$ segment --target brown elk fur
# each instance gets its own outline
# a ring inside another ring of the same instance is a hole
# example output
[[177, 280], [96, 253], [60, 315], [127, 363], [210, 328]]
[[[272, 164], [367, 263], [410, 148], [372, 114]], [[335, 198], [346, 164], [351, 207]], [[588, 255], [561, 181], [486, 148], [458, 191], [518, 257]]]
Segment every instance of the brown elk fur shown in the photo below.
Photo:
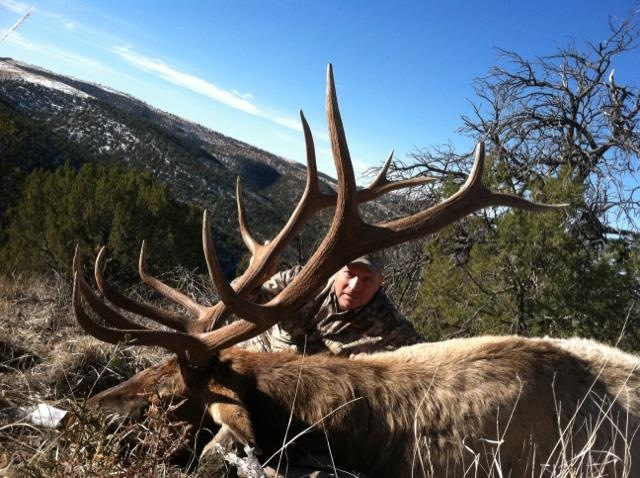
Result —
[[[470, 476], [487, 476], [499, 464], [504, 477], [551, 476], [553, 467], [562, 463], [564, 454], [574, 455], [587, 446], [591, 451], [591, 463], [613, 462], [604, 468], [604, 476], [640, 476], [640, 448], [633, 438], [640, 423], [640, 358], [588, 340], [529, 339], [517, 337], [483, 337], [417, 345], [358, 359], [323, 356], [302, 356], [290, 353], [260, 354], [233, 348], [220, 351], [206, 371], [180, 366], [175, 358], [91, 399], [94, 406], [116, 409], [134, 396], [143, 402], [145, 389], [194, 400], [209, 411], [213, 419], [243, 444], [258, 445], [264, 460], [280, 448], [291, 415], [289, 438], [316, 422], [321, 422], [287, 450], [326, 454], [329, 446], [337, 464], [376, 476], [461, 476], [470, 467]], [[605, 454], [606, 449], [616, 453], [618, 461]], [[588, 466], [586, 462], [575, 467], [583, 473]]]

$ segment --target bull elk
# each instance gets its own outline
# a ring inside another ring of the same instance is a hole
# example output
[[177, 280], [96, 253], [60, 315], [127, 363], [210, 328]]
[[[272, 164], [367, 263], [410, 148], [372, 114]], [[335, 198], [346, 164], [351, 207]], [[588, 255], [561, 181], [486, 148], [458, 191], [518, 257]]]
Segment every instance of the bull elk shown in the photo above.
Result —
[[[424, 182], [425, 178], [400, 181], [387, 181], [385, 168], [368, 188], [357, 190], [335, 92], [331, 64], [327, 74], [327, 111], [331, 143], [338, 176], [337, 194], [320, 193], [313, 142], [308, 125], [301, 114], [307, 149], [308, 174], [305, 190], [289, 221], [272, 241], [263, 246], [254, 239], [247, 224], [240, 186], [237, 190], [240, 231], [253, 257], [248, 269], [231, 286], [224, 277], [216, 257], [205, 211], [203, 222], [203, 246], [209, 273], [222, 301], [207, 308], [145, 272], [145, 244], [141, 251], [139, 270], [142, 281], [185, 308], [193, 318], [132, 300], [116, 291], [103, 277], [104, 248], [96, 258], [95, 277], [102, 298], [89, 286], [76, 259], [73, 304], [78, 322], [89, 333], [104, 342], [162, 346], [176, 355], [91, 398], [88, 405], [131, 415], [140, 411], [154, 394], [183, 398], [196, 413], [204, 410], [221, 427], [212, 444], [231, 437], [238, 443], [259, 449], [264, 460], [279, 450], [287, 433], [291, 437], [311, 427], [295, 444], [306, 451], [326, 453], [328, 443], [336, 463], [377, 477], [404, 476], [488, 476], [499, 467], [499, 476], [524, 477], [553, 475], [555, 466], [572, 458], [566, 455], [574, 451], [581, 459], [572, 465], [580, 472], [595, 470], [599, 476], [640, 476], [640, 449], [633, 437], [640, 423], [640, 376], [636, 357], [588, 340], [528, 339], [514, 336], [461, 339], [413, 346], [356, 359], [327, 356], [303, 356], [293, 353], [253, 353], [233, 346], [264, 331], [308, 301], [342, 265], [359, 256], [427, 235], [473, 212], [489, 206], [504, 206], [536, 211], [557, 209], [563, 205], [546, 205], [486, 189], [483, 184], [484, 148], [478, 143], [471, 173], [459, 191], [440, 203], [409, 216], [374, 225], [362, 221], [357, 205], [392, 190]], [[249, 301], [248, 293], [260, 285], [279, 254], [304, 222], [318, 210], [335, 205], [332, 223], [320, 246], [290, 285], [266, 305]], [[120, 312], [119, 308], [147, 317], [174, 330], [153, 330]], [[242, 319], [220, 327], [220, 319], [228, 310]], [[83, 309], [86, 303], [107, 325], [95, 320]]]

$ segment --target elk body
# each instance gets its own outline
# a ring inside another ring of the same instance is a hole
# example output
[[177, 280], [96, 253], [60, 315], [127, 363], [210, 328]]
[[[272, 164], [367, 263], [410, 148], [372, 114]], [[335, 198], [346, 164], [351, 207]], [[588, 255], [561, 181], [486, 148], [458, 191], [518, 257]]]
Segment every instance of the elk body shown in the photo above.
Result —
[[312, 428], [287, 449], [291, 460], [299, 453], [327, 456], [330, 448], [337, 466], [366, 472], [371, 476], [454, 476], [498, 476], [497, 467], [508, 477], [556, 476], [573, 454], [586, 453], [571, 467], [587, 476], [630, 476], [639, 476], [640, 450], [633, 438], [640, 423], [640, 359], [595, 342], [583, 340], [530, 339], [512, 336], [471, 338], [421, 344], [356, 360], [330, 356], [303, 356], [293, 353], [257, 353], [234, 348], [222, 350], [207, 369], [198, 372], [182, 368], [175, 357], [159, 367], [161, 372], [144, 386], [134, 379], [116, 388], [93, 397], [90, 404], [103, 408], [116, 408], [123, 413], [121, 398], [131, 405], [135, 395], [141, 404], [154, 394], [190, 399], [193, 410], [206, 410], [222, 428], [214, 442], [223, 441], [227, 430], [240, 443], [261, 448], [264, 461], [279, 451], [285, 439]]
[[[142, 280], [186, 308], [196, 320], [134, 301], [118, 293], [102, 278], [103, 249], [96, 260], [96, 281], [105, 298], [99, 297], [85, 280], [75, 260], [74, 310], [81, 325], [91, 334], [110, 343], [128, 340], [140, 345], [160, 345], [177, 355], [90, 399], [89, 405], [129, 414], [138, 412], [154, 393], [186, 400], [183, 407], [196, 417], [203, 409], [221, 428], [212, 443], [225, 442], [230, 437], [242, 444], [258, 447], [264, 461], [279, 451], [285, 441], [306, 430], [287, 450], [287, 454], [331, 452], [337, 465], [377, 476], [491, 476], [523, 477], [550, 474], [575, 453], [582, 460], [573, 467], [581, 471], [599, 468], [601, 476], [639, 476], [640, 450], [633, 437], [640, 422], [640, 378], [637, 358], [591, 341], [486, 337], [419, 345], [357, 359], [287, 353], [261, 354], [235, 348], [235, 344], [259, 334], [305, 303], [342, 265], [360, 255], [429, 234], [483, 207], [499, 205], [542, 211], [558, 207], [530, 202], [515, 196], [491, 192], [482, 185], [483, 147], [478, 145], [472, 173], [458, 192], [443, 202], [411, 216], [376, 225], [363, 223], [356, 206], [390, 190], [426, 181], [422, 179], [392, 183], [386, 180], [384, 172], [367, 188], [357, 191], [329, 68], [327, 104], [331, 142], [338, 173], [337, 196], [319, 193], [312, 138], [303, 117], [309, 167], [307, 187], [289, 222], [268, 246], [260, 246], [248, 231], [239, 187], [238, 202], [242, 236], [253, 255], [250, 266], [231, 288], [225, 280], [214, 253], [206, 215], [203, 222], [203, 240], [209, 271], [223, 302], [206, 308], [147, 274], [144, 269], [144, 244], [139, 267]], [[247, 293], [259, 285], [288, 241], [315, 211], [333, 204], [336, 208], [332, 225], [319, 248], [292, 283], [274, 299], [263, 306], [246, 300]], [[175, 330], [152, 330], [124, 315], [107, 302], [167, 325]], [[220, 319], [228, 309], [243, 319], [219, 328]], [[109, 325], [98, 324], [82, 308], [83, 301]]]

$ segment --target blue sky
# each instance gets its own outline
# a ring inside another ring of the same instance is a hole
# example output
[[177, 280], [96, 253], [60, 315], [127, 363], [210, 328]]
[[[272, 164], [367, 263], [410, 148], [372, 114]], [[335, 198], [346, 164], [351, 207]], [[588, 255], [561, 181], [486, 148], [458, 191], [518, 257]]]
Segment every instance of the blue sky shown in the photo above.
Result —
[[[581, 47], [587, 41], [596, 42], [607, 37], [609, 17], [624, 17], [637, 3], [630, 1], [595, 1], [539, 0], [535, 2], [505, 1], [419, 1], [277, 0], [173, 1], [97, 0], [89, 2], [53, 0], [42, 1], [0, 0], [0, 39], [28, 9], [35, 8], [30, 17], [0, 44], [0, 55], [124, 91], [152, 105], [293, 160], [304, 161], [304, 145], [297, 112], [302, 108], [315, 134], [320, 169], [334, 176], [327, 139], [324, 109], [325, 72], [328, 61], [333, 63], [342, 114], [356, 170], [380, 165], [392, 147], [400, 158], [420, 147], [450, 143], [462, 150], [473, 148], [471, 140], [458, 134], [462, 114], [470, 114], [469, 100], [475, 100], [471, 82], [497, 61], [497, 47], [513, 50], [528, 58], [549, 54], [573, 38]], [[640, 52], [636, 50], [615, 65], [617, 80], [637, 83], [640, 76]]]

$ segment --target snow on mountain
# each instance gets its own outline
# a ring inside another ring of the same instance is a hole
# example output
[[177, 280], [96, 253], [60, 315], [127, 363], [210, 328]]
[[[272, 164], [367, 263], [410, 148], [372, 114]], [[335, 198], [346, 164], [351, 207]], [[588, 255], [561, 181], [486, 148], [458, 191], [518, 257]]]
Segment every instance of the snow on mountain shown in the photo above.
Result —
[[[268, 237], [286, 220], [303, 189], [306, 179], [305, 165], [285, 159], [153, 107], [131, 96], [103, 86], [68, 77], [7, 58], [0, 58], [0, 100], [17, 114], [22, 115], [39, 124], [83, 152], [86, 162], [114, 164], [151, 172], [156, 179], [167, 184], [179, 199], [222, 211], [222, 221], [235, 221], [235, 185], [237, 176], [241, 178], [249, 217], [257, 217]], [[374, 205], [374, 216], [389, 216], [393, 206], [393, 199]], [[321, 174], [322, 187], [329, 190], [335, 188], [335, 180]]]
[[20, 80], [44, 86], [44, 87], [62, 92], [69, 95], [74, 95], [83, 98], [88, 98], [92, 96], [80, 90], [62, 82], [54, 80], [46, 76], [29, 71], [21, 67], [21, 62], [3, 60], [0, 60], [0, 80], [15, 79]]

